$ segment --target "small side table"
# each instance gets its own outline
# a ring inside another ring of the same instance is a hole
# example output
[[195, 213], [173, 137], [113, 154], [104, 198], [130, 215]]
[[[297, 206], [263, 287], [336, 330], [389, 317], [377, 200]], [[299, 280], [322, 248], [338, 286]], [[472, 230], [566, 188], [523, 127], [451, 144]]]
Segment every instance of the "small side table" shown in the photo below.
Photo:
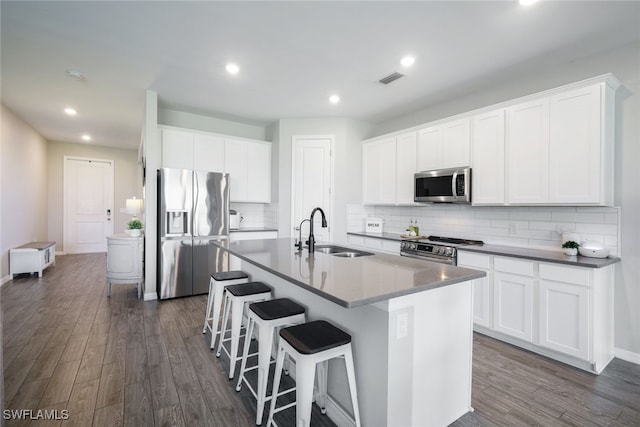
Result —
[[142, 289], [143, 279], [143, 236], [134, 237], [122, 234], [122, 235], [107, 236], [107, 270], [106, 274], [107, 282], [107, 296], [110, 296], [112, 283], [116, 284], [133, 283], [137, 284], [137, 292], [138, 298], [140, 298]]
[[55, 246], [56, 242], [53, 241], [49, 242], [32, 242], [9, 250], [9, 256], [10, 276], [12, 280], [16, 274], [25, 273], [38, 273], [38, 277], [41, 278], [43, 274], [43, 270], [51, 265], [55, 265]]

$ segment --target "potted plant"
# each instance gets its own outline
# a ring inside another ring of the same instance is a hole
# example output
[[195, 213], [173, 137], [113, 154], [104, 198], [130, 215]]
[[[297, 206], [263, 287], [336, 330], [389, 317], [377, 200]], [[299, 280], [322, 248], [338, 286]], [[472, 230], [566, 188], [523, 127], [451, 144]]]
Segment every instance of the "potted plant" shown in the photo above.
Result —
[[577, 242], [569, 240], [570, 241], [567, 241], [562, 244], [562, 248], [566, 250], [564, 251], [566, 255], [573, 256], [577, 255], [579, 246], [581, 246]]
[[128, 229], [130, 230], [129, 234], [133, 237], [136, 237], [141, 235], [141, 231], [143, 227], [141, 222], [138, 218], [134, 218], [128, 222]]

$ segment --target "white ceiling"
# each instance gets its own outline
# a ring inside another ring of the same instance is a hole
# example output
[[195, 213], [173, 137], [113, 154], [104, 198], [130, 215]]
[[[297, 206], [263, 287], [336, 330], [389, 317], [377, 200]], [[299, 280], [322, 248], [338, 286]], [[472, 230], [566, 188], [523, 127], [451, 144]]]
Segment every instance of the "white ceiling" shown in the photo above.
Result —
[[[281, 118], [312, 117], [350, 117], [377, 123], [429, 106], [457, 88], [478, 89], [513, 75], [513, 70], [525, 67], [550, 67], [640, 39], [640, 1], [543, 1], [527, 9], [514, 1], [455, 1], [283, 2], [209, 1], [205, 2], [1, 1], [1, 101], [49, 140], [79, 142], [82, 131], [92, 134], [95, 144], [136, 149], [140, 136], [146, 89], [157, 91], [161, 107], [240, 121], [262, 126]], [[376, 81], [394, 71], [403, 71], [398, 61], [408, 52], [418, 59], [403, 78], [385, 87]], [[229, 76], [223, 68], [228, 61], [235, 61], [241, 68], [239, 76]], [[65, 76], [68, 69], [80, 70], [87, 80], [77, 81]], [[79, 111], [75, 118], [66, 117], [61, 110], [70, 104]], [[337, 92], [343, 100], [337, 105], [329, 104], [328, 96]]]

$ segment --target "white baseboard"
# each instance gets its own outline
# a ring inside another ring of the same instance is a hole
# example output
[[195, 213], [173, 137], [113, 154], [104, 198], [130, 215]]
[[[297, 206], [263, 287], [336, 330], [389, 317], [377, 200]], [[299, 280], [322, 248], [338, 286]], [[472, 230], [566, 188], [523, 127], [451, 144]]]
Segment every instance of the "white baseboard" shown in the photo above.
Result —
[[615, 357], [633, 363], [640, 365], [640, 354], [632, 352], [627, 350], [616, 348], [614, 350]]
[[144, 301], [148, 301], [157, 300], [157, 293], [155, 292], [151, 292], [153, 293], [144, 293], [143, 295], [143, 299]]
[[11, 280], [11, 279], [10, 275], [6, 275], [8, 276], [4, 276], [1, 280], [0, 278], [0, 287]]
[[326, 405], [326, 413], [329, 417], [336, 425], [341, 426], [348, 426], [350, 427], [355, 426], [355, 422], [347, 412], [328, 395], [327, 394]]

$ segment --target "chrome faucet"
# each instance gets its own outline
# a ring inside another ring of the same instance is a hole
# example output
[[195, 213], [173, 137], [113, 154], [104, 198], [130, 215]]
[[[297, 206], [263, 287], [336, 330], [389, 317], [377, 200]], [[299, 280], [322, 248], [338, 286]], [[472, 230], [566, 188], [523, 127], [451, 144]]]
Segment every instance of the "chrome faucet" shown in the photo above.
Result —
[[312, 210], [309, 220], [310, 224], [310, 232], [309, 237], [307, 242], [309, 250], [309, 253], [313, 253], [315, 249], [315, 238], [313, 232], [313, 219], [316, 212], [319, 211], [321, 215], [322, 219], [322, 227], [325, 228], [327, 227], [327, 223], [324, 211], [319, 207], [317, 207]]

